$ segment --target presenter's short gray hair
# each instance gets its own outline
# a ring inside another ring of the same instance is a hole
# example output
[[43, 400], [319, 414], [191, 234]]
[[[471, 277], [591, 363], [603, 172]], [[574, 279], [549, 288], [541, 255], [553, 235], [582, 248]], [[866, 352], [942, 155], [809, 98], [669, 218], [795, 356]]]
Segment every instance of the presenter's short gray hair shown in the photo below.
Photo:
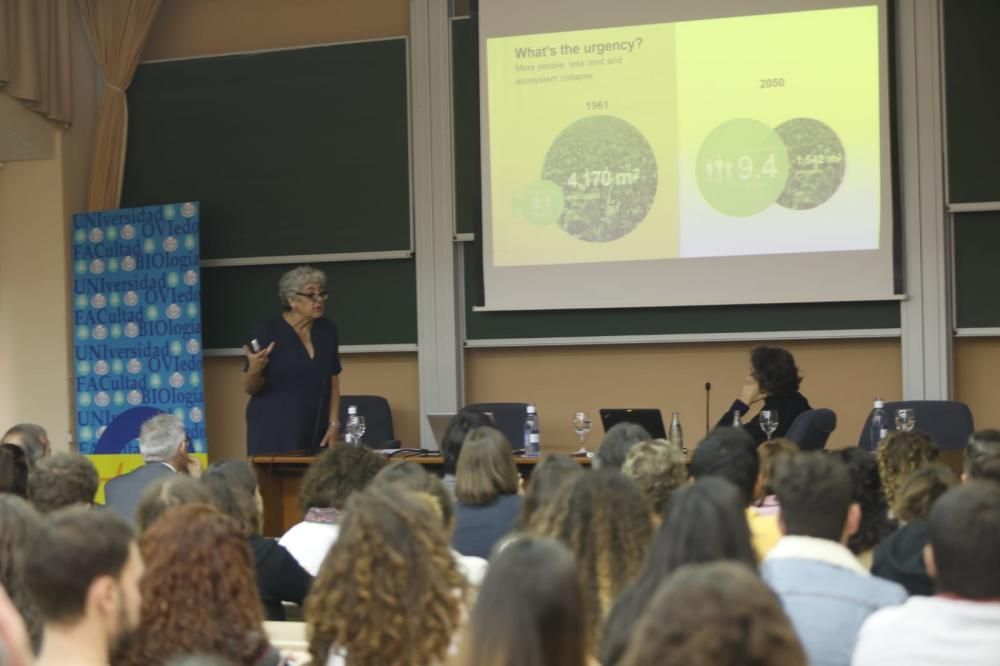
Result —
[[140, 451], [145, 461], [150, 462], [164, 462], [173, 458], [178, 448], [186, 436], [183, 424], [177, 417], [171, 414], [158, 414], [144, 422], [140, 431], [139, 444]]
[[279, 282], [279, 298], [284, 309], [287, 310], [291, 309], [290, 303], [296, 296], [300, 292], [309, 284], [316, 284], [322, 287], [326, 287], [326, 277], [323, 272], [306, 265], [297, 267], [283, 274]]

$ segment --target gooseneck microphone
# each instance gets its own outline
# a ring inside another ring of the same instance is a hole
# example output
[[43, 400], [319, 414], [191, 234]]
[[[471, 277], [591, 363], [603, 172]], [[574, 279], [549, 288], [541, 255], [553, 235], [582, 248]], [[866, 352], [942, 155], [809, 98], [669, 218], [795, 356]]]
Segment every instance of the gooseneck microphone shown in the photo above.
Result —
[[705, 382], [705, 390], [706, 394], [705, 401], [705, 422], [706, 438], [710, 431], [710, 400], [711, 382]]

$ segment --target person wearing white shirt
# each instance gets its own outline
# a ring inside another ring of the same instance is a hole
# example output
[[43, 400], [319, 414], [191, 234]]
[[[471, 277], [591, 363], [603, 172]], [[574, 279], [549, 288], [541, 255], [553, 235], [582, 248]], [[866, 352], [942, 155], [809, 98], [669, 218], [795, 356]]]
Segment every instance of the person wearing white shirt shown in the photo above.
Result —
[[912, 597], [902, 606], [882, 610], [870, 616], [861, 629], [852, 661], [853, 666], [941, 666], [955, 664], [966, 666], [994, 666], [1000, 662], [1000, 575], [997, 568], [1000, 557], [1000, 484], [990, 481], [973, 481], [950, 490], [935, 502], [929, 517], [929, 544], [923, 552], [927, 569], [936, 584], [938, 595], [933, 597]]

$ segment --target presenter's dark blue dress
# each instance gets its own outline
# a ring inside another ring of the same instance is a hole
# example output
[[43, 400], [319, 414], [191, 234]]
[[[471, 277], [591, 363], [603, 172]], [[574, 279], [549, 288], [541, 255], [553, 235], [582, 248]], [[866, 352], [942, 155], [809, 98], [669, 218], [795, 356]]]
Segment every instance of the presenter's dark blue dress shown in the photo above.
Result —
[[269, 362], [263, 372], [264, 380], [263, 388], [251, 397], [246, 409], [248, 455], [268, 454], [315, 449], [326, 432], [330, 418], [329, 409], [331, 377], [341, 372], [337, 329], [333, 322], [324, 318], [315, 320], [310, 332], [315, 356], [311, 358], [295, 330], [282, 316], [259, 323], [250, 335], [265, 349], [273, 340], [275, 346], [269, 357]]

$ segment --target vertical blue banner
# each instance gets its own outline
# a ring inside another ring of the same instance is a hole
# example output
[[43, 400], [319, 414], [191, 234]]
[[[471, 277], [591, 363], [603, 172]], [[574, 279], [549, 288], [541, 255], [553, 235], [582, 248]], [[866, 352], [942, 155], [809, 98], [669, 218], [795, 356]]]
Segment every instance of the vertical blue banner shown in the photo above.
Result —
[[197, 202], [76, 214], [73, 219], [73, 332], [75, 347], [76, 438], [81, 453], [98, 456], [95, 460], [103, 480], [143, 463], [141, 459], [121, 454], [138, 454], [138, 430], [146, 419], [159, 412], [170, 412], [183, 421], [193, 453], [206, 453], [202, 359], [199, 251], [199, 206]]

